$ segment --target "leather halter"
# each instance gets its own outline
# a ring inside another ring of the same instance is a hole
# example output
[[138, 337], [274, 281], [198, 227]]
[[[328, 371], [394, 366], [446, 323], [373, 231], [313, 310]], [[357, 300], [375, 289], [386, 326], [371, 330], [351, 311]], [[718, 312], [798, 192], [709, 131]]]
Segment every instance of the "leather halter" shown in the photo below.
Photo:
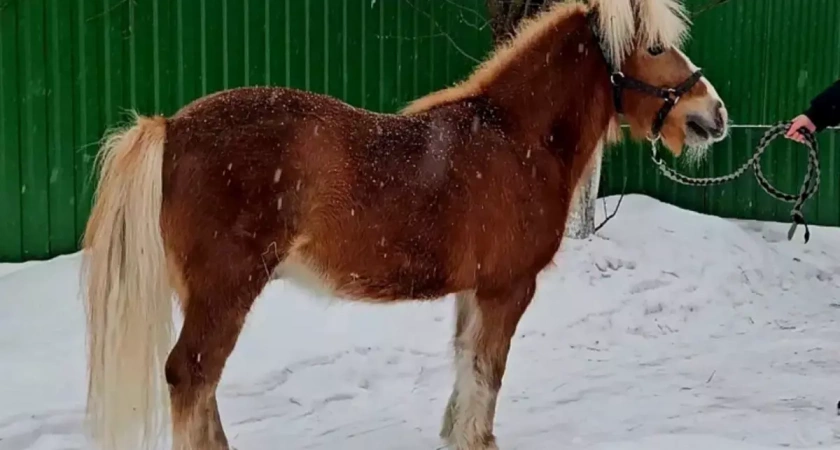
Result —
[[702, 77], [702, 71], [698, 69], [690, 76], [676, 87], [666, 88], [654, 86], [637, 79], [627, 76], [615, 67], [603, 42], [600, 37], [600, 32], [598, 28], [598, 14], [595, 10], [588, 14], [589, 25], [610, 70], [610, 80], [613, 91], [613, 100], [617, 114], [624, 114], [622, 96], [624, 89], [631, 89], [663, 99], [664, 103], [657, 113], [652, 125], [650, 140], [655, 142], [659, 140], [661, 131], [667, 116], [679, 101]]

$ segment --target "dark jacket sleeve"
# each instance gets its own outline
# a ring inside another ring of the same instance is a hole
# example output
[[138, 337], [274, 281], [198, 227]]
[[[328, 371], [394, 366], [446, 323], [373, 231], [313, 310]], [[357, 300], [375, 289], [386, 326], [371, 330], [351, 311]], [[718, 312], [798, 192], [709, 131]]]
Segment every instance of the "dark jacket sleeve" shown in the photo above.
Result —
[[840, 125], [840, 80], [838, 80], [826, 89], [812, 100], [809, 108], [805, 111], [805, 115], [808, 116], [817, 128], [817, 132], [829, 127]]

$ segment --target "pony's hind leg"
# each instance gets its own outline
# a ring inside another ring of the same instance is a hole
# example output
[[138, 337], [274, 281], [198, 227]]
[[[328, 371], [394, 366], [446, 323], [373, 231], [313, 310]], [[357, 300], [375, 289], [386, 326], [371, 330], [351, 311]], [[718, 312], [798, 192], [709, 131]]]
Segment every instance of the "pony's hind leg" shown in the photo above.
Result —
[[454, 450], [497, 450], [493, 428], [498, 393], [501, 387], [511, 341], [519, 321], [530, 303], [535, 291], [535, 280], [529, 279], [507, 289], [489, 292], [480, 289], [473, 295], [460, 294], [457, 301], [458, 315], [456, 323], [455, 350], [456, 382], [445, 413], [441, 435]]
[[203, 269], [187, 268], [181, 291], [184, 315], [184, 324], [179, 337], [167, 360], [166, 367], [166, 379], [169, 385], [172, 413], [174, 450], [228, 450], [229, 446], [219, 415], [216, 397], [216, 389], [226, 362], [234, 348], [247, 314], [256, 298], [268, 280], [264, 266], [260, 263], [252, 268], [237, 270], [219, 260], [215, 268]]

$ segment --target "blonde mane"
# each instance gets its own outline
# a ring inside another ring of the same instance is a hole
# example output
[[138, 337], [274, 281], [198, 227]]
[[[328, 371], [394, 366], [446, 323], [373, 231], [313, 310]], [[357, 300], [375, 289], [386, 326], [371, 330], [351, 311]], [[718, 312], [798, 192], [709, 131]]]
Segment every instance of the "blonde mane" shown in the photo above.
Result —
[[598, 11], [600, 35], [606, 46], [607, 56], [615, 67], [621, 67], [624, 60], [635, 47], [660, 45], [666, 48], [680, 47], [687, 33], [689, 22], [685, 9], [677, 0], [589, 0], [588, 5], [579, 0], [567, 0], [558, 2], [539, 14], [521, 21], [513, 38], [498, 46], [495, 50], [468, 78], [457, 85], [434, 92], [413, 101], [402, 110], [401, 114], [409, 115], [426, 111], [437, 106], [461, 100], [481, 94], [505, 68], [511, 65], [522, 52], [542, 39], [568, 18], [576, 14], [587, 14], [591, 8]]

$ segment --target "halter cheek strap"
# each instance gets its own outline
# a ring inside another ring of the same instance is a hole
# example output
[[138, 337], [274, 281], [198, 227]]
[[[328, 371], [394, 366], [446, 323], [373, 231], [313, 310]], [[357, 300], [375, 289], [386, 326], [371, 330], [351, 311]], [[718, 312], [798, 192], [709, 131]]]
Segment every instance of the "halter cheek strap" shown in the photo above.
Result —
[[619, 114], [623, 114], [622, 95], [623, 89], [631, 89], [664, 99], [664, 103], [657, 113], [652, 126], [651, 133], [653, 137], [659, 136], [667, 116], [680, 100], [682, 96], [692, 89], [695, 84], [702, 78], [702, 71], [697, 70], [690, 77], [674, 88], [662, 88], [653, 86], [632, 78], [626, 77], [622, 72], [613, 72], [610, 78], [613, 89], [613, 96], [616, 110]]

